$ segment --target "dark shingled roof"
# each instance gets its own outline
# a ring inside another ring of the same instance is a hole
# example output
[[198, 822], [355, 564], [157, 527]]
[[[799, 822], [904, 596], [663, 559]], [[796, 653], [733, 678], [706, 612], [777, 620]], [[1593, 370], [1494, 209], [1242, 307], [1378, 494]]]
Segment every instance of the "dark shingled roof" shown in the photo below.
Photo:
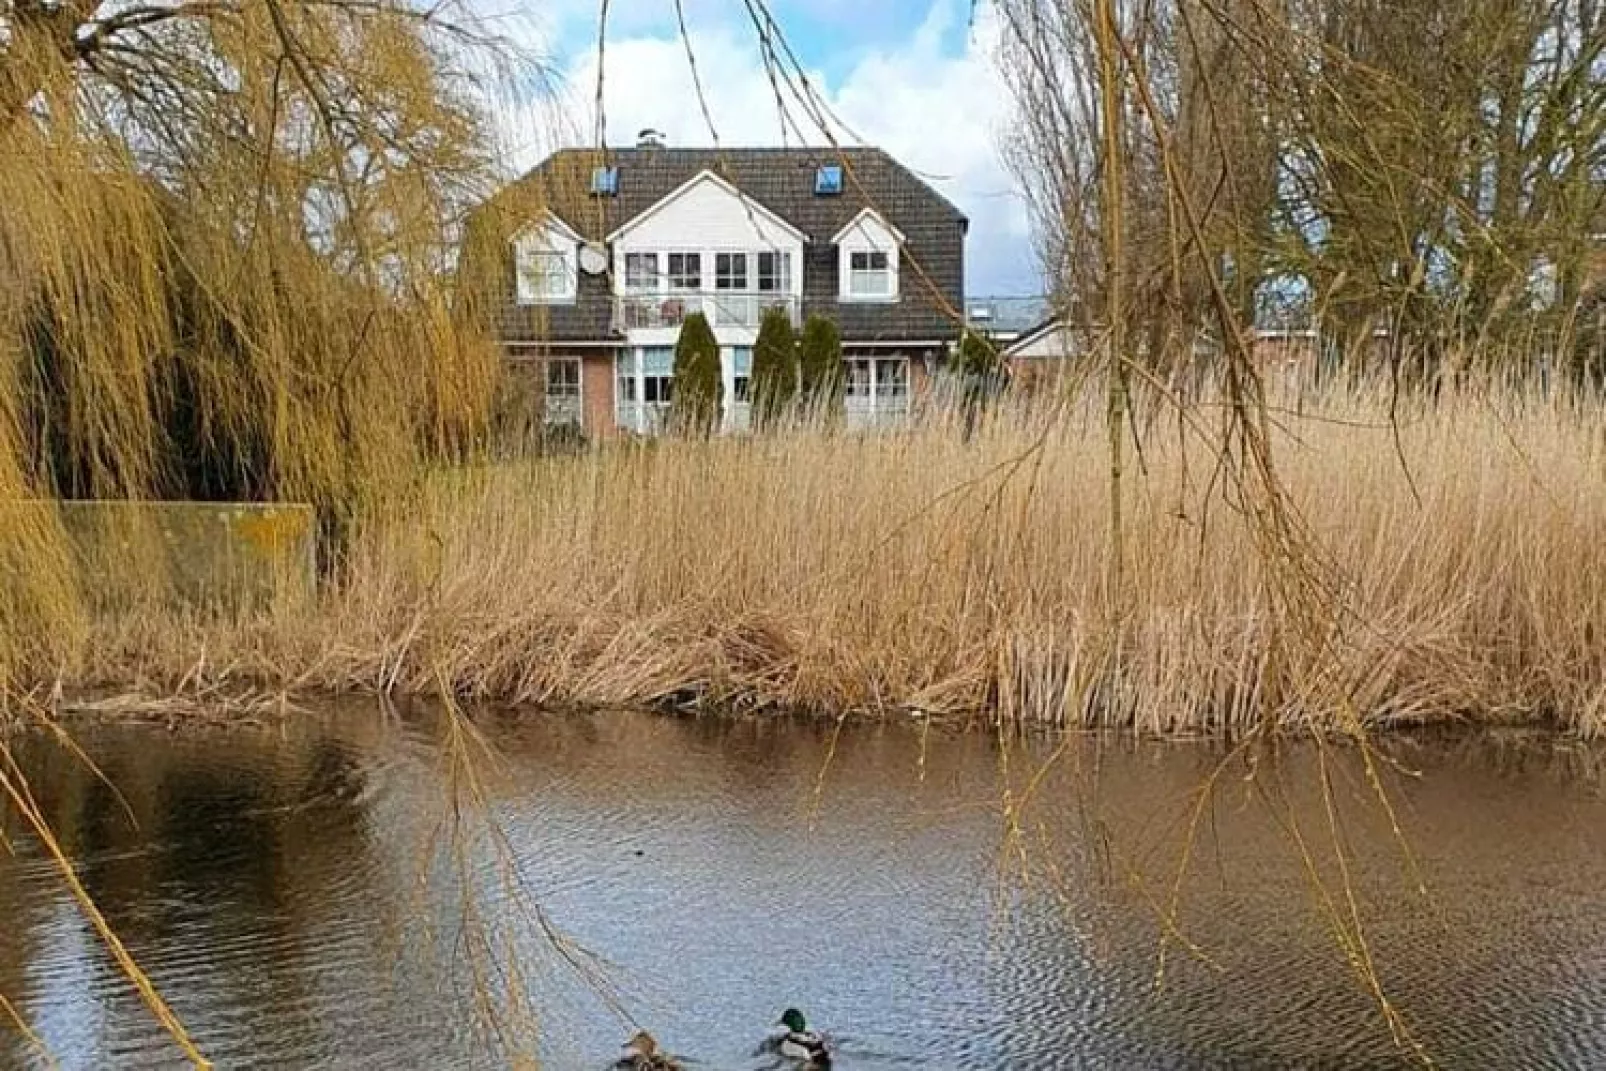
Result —
[[[836, 322], [845, 342], [956, 339], [963, 312], [963, 244], [968, 221], [953, 204], [882, 150], [873, 148], [723, 149], [630, 148], [606, 150], [564, 150], [553, 154], [492, 201], [545, 206], [586, 240], [598, 242], [706, 169], [805, 233], [803, 314], [821, 313]], [[906, 236], [900, 263], [900, 301], [888, 305], [838, 302], [838, 258], [831, 239], [868, 205]], [[577, 302], [571, 306], [518, 307], [512, 299], [512, 274], [509, 262], [499, 320], [504, 338], [572, 341], [609, 339], [612, 301], [607, 277], [581, 275]], [[835, 197], [814, 194], [815, 169], [827, 163], [844, 166], [844, 191]], [[603, 163], [618, 168], [617, 196], [593, 196], [589, 190], [592, 170]]]

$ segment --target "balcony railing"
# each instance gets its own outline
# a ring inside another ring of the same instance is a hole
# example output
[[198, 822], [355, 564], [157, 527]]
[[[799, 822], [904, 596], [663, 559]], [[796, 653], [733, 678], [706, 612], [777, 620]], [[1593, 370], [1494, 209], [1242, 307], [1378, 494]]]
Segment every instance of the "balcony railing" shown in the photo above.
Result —
[[899, 394], [884, 394], [876, 398], [850, 396], [845, 399], [846, 426], [853, 430], [865, 430], [877, 428], [902, 426], [907, 422], [910, 414], [910, 400], [907, 393]]
[[641, 435], [659, 435], [668, 429], [670, 408], [668, 403], [620, 402], [617, 407], [616, 416], [616, 423], [619, 428]]
[[[668, 403], [621, 402], [617, 406], [616, 423], [619, 428], [643, 435], [657, 435], [663, 433], [669, 429], [671, 408]], [[729, 403], [722, 414], [720, 429], [725, 433], [747, 433], [751, 427], [751, 405], [744, 402]]]
[[613, 326], [616, 331], [678, 327], [693, 312], [702, 312], [713, 327], [758, 327], [766, 311], [772, 308], [784, 309], [795, 328], [800, 323], [798, 299], [789, 295], [751, 292], [698, 292], [619, 295], [614, 298]]

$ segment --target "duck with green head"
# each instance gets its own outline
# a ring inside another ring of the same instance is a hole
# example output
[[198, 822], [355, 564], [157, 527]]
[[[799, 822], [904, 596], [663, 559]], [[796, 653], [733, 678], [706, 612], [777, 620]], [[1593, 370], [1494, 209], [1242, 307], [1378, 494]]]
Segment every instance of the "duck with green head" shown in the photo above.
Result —
[[777, 1041], [780, 1054], [799, 1063], [805, 1068], [816, 1069], [830, 1068], [831, 1064], [824, 1037], [820, 1033], [809, 1030], [803, 1013], [797, 1008], [787, 1008], [778, 1023], [786, 1030]]

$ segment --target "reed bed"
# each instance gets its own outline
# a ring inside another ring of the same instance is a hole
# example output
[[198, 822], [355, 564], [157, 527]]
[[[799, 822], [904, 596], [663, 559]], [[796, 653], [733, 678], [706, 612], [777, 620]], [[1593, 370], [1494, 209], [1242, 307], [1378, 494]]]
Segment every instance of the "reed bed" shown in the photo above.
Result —
[[1606, 470], [1598, 409], [1585, 402], [1504, 392], [1395, 403], [1374, 389], [1332, 393], [1271, 410], [1278, 475], [1318, 557], [1331, 622], [1320, 637], [1296, 637], [1308, 653], [1301, 670], [1272, 596], [1264, 555], [1211, 442], [1218, 433], [1208, 401], [1182, 416], [1158, 403], [1139, 407], [1140, 473], [1126, 483], [1123, 592], [1109, 592], [1108, 477], [1103, 417], [1092, 406], [1002, 408], [967, 438], [959, 421], [936, 417], [899, 432], [856, 434], [817, 426], [758, 438], [607, 446], [574, 456], [434, 470], [407, 500], [359, 528], [345, 577], [314, 600], [237, 618], [148, 608], [96, 621], [60, 687], [217, 695], [232, 688], [420, 693], [511, 703], [610, 705], [702, 703], [738, 709], [893, 715], [1230, 736], [1260, 725], [1344, 730], [1442, 722], [1541, 725], [1595, 735], [1606, 719]]

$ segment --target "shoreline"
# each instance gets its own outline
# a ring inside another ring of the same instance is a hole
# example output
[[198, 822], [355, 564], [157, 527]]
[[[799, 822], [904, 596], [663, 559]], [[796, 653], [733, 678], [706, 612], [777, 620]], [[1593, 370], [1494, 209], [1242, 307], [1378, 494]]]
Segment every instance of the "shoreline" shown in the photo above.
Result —
[[[953, 735], [1004, 735], [1032, 738], [1094, 737], [1148, 744], [1202, 745], [1229, 750], [1240, 745], [1246, 736], [1261, 733], [1267, 745], [1321, 741], [1326, 746], [1352, 746], [1358, 738], [1352, 731], [1308, 724], [1274, 726], [1232, 736], [1188, 728], [1159, 733], [1112, 725], [1050, 725], [1039, 723], [1000, 723], [995, 712], [929, 712], [906, 709], [825, 711], [693, 702], [632, 703], [510, 702], [492, 697], [452, 698], [451, 708], [468, 717], [593, 717], [621, 715], [664, 719], [772, 720], [788, 724], [869, 727], [901, 725]], [[274, 727], [301, 717], [341, 716], [362, 706], [381, 716], [406, 718], [417, 711], [441, 712], [448, 707], [439, 695], [313, 689], [292, 693], [247, 690], [203, 696], [168, 695], [102, 689], [61, 696], [50, 705], [38, 704], [26, 713], [13, 709], [0, 712], [0, 734], [48, 726], [148, 725], [172, 731]], [[1419, 744], [1479, 742], [1525, 745], [1547, 743], [1583, 749], [1606, 749], [1606, 738], [1582, 733], [1554, 718], [1529, 721], [1488, 722], [1448, 715], [1440, 719], [1364, 727], [1365, 741]]]
[[970, 435], [939, 420], [876, 435], [809, 427], [743, 440], [677, 441], [423, 472], [408, 496], [368, 511], [354, 528], [339, 579], [247, 607], [201, 609], [174, 598], [161, 573], [135, 553], [115, 570], [117, 604], [94, 609], [72, 600], [83, 579], [45, 576], [52, 619], [17, 631], [1, 673], [12, 695], [132, 696], [158, 712], [224, 699], [248, 713], [299, 695], [449, 695], [459, 702], [585, 708], [702, 706], [823, 717], [929, 715], [934, 722], [1119, 730], [1139, 736], [1239, 738], [1259, 726], [1350, 735], [1427, 724], [1528, 726], [1589, 739], [1606, 728], [1606, 447], [1592, 409], [1563, 399], [1452, 397], [1403, 405], [1392, 424], [1387, 395], [1334, 392], [1273, 431], [1276, 497], [1219, 468], [1210, 440], [1152, 434], [1140, 471], [1122, 486], [1122, 527], [1112, 543], [1109, 475], [1098, 414], [1075, 409], [998, 411]]

